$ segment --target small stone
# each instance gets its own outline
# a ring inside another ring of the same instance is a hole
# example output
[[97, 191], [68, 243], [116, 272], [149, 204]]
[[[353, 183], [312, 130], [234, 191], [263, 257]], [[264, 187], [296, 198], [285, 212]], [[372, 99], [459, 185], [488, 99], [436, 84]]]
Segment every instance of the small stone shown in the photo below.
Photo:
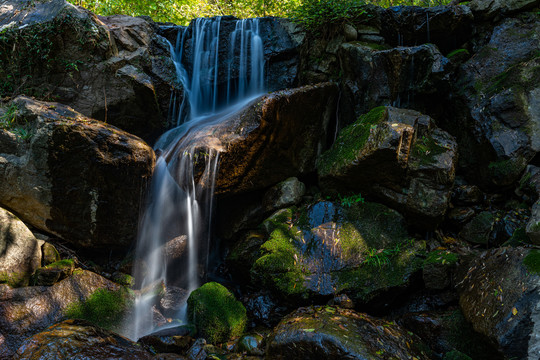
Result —
[[348, 42], [357, 40], [358, 34], [358, 33], [355, 27], [349, 24], [344, 24], [343, 27], [343, 33], [345, 37], [345, 40]]

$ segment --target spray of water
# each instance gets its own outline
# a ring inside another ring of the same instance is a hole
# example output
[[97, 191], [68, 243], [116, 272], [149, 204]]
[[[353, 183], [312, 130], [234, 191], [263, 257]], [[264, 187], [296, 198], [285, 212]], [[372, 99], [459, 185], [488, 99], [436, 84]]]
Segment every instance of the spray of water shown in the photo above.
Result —
[[[187, 28], [179, 28], [176, 44], [170, 47], [178, 78], [184, 89], [182, 100], [172, 96], [170, 114], [176, 117], [177, 127], [164, 134], [154, 146], [159, 155], [155, 169], [145, 212], [141, 219], [136, 254], [135, 278], [137, 287], [141, 289], [133, 313], [125, 332], [128, 337], [137, 339], [155, 330], [154, 314], [157, 307], [156, 289], [171, 286], [183, 287], [189, 293], [198, 287], [206, 274], [211, 236], [213, 197], [221, 145], [211, 134], [214, 127], [239, 109], [252, 98], [264, 90], [264, 67], [263, 44], [260, 36], [258, 19], [236, 20], [235, 28], [230, 35], [220, 34], [222, 18], [197, 19]], [[184, 321], [185, 309], [183, 305], [175, 317]], [[220, 51], [223, 42], [229, 46], [229, 51]], [[226, 54], [224, 60], [220, 54]]]

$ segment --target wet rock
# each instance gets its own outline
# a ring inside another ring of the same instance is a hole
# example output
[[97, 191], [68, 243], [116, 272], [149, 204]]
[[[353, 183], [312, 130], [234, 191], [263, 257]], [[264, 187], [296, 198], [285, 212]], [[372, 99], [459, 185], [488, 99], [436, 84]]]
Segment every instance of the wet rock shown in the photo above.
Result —
[[156, 360], [185, 360], [188, 359], [184, 357], [177, 354], [169, 353], [160, 353], [162, 354], [157, 354], [151, 359]]
[[163, 250], [163, 254], [168, 261], [172, 261], [180, 259], [185, 256], [187, 245], [188, 239], [186, 235], [181, 235], [165, 243]]
[[97, 327], [83, 320], [68, 320], [52, 326], [44, 331], [33, 336], [26, 340], [17, 351], [14, 359], [20, 359], [45, 360], [54, 358], [65, 360], [78, 358], [99, 359], [152, 359], [151, 354], [140, 348], [137, 344], [109, 331]]
[[466, 169], [468, 177], [485, 188], [497, 188], [509, 186], [517, 182], [528, 164], [539, 151], [540, 115], [537, 98], [540, 91], [538, 84], [540, 59], [538, 55], [540, 48], [540, 40], [536, 35], [540, 30], [540, 22], [535, 14], [524, 14], [516, 18], [508, 18], [494, 28], [488, 42], [475, 53], [462, 67], [456, 86], [456, 93], [466, 105], [466, 114], [460, 115], [451, 121], [459, 126], [452, 130], [457, 137], [462, 152], [467, 154], [462, 160], [462, 166]]
[[354, 204], [349, 207], [326, 201], [318, 201], [297, 209], [291, 208], [278, 211], [262, 224], [269, 235], [266, 242], [260, 248], [258, 258], [251, 269], [252, 283], [272, 290], [286, 302], [303, 301], [324, 296], [328, 297], [336, 293], [346, 293], [356, 302], [365, 304], [385, 294], [384, 299], [377, 304], [383, 306], [393, 301], [396, 294], [406, 288], [412, 276], [421, 266], [416, 254], [425, 244], [419, 242], [409, 241], [401, 215], [383, 205], [372, 203]]
[[260, 247], [266, 240], [266, 234], [260, 231], [250, 231], [245, 234], [236, 242], [227, 256], [227, 260], [231, 273], [241, 280], [248, 281], [249, 279], [249, 271], [257, 259], [258, 258], [257, 254]]
[[192, 338], [188, 336], [159, 336], [151, 334], [143, 337], [137, 341], [145, 346], [153, 348], [153, 350], [159, 353], [170, 353], [183, 354], [188, 351], [191, 346], [193, 342]]
[[467, 264], [461, 267], [456, 279], [460, 298], [459, 303], [467, 321], [471, 322], [476, 331], [487, 336], [507, 358], [513, 357], [521, 359], [536, 358], [540, 344], [540, 340], [537, 335], [540, 319], [537, 308], [540, 297], [540, 253], [536, 250], [530, 250], [522, 248], [501, 248], [484, 252]]
[[478, 186], [472, 185], [460, 185], [462, 186], [455, 187], [452, 194], [452, 202], [456, 205], [460, 206], [475, 205], [481, 203], [484, 199], [484, 193], [480, 190]]
[[263, 206], [265, 211], [272, 212], [281, 208], [287, 207], [298, 204], [301, 200], [306, 190], [305, 185], [296, 178], [292, 177], [276, 185], [266, 192], [263, 198]]
[[435, 127], [432, 119], [416, 111], [386, 107], [378, 107], [363, 116], [356, 122], [343, 129], [330, 149], [321, 155], [317, 164], [319, 180], [322, 187], [344, 192], [351, 191], [373, 196], [406, 214], [416, 227], [433, 228], [442, 220], [447, 209], [454, 180], [457, 160], [457, 145], [453, 137], [447, 133]]
[[[230, 196], [266, 188], [292, 176], [296, 176], [314, 171], [316, 158], [320, 149], [325, 143], [327, 127], [335, 112], [337, 93], [337, 85], [330, 83], [280, 91], [258, 98], [240, 110], [227, 114], [225, 119], [218, 124], [200, 129], [196, 137], [186, 144], [195, 157], [208, 157], [208, 153], [214, 150], [220, 151], [219, 158], [219, 169], [215, 186], [215, 193]], [[170, 157], [169, 167], [173, 172], [178, 164], [177, 157], [185, 152], [187, 148], [179, 148]], [[171, 131], [165, 135], [156, 146], [161, 148], [172, 142], [177, 131]], [[197, 180], [203, 176], [205, 168], [203, 160], [195, 163], [195, 173]], [[202, 186], [209, 186], [209, 182], [203, 182]]]
[[528, 209], [517, 209], [508, 211], [483, 211], [476, 216], [467, 224], [463, 228], [459, 234], [460, 238], [473, 243], [493, 246], [500, 245], [504, 243], [513, 236], [518, 229], [524, 229], [529, 221]]
[[195, 341], [195, 342], [186, 354], [187, 358], [190, 360], [203, 360], [207, 359], [207, 354], [204, 349], [206, 345], [206, 343], [205, 339], [200, 338]]
[[140, 139], [109, 125], [87, 118], [70, 108], [57, 103], [42, 102], [21, 96], [12, 101], [11, 106], [16, 107], [16, 128], [9, 130], [0, 130], [5, 133], [20, 128], [26, 129], [28, 138], [17, 138], [17, 146], [6, 153], [0, 153], [0, 173], [3, 180], [0, 184], [0, 204], [16, 211], [23, 220], [36, 227], [81, 247], [104, 248], [123, 248], [131, 244], [136, 235], [141, 195], [153, 170], [155, 156], [152, 149]]
[[540, 1], [536, 0], [473, 0], [468, 5], [474, 14], [475, 16], [489, 18], [498, 18], [509, 15], [509, 14], [527, 10], [535, 7], [540, 6]]
[[210, 342], [214, 344], [224, 342], [243, 333], [247, 322], [246, 310], [242, 304], [235, 299], [234, 295], [223, 286], [215, 282], [211, 282], [204, 285], [191, 293], [188, 299], [188, 319], [194, 324], [201, 335]]
[[467, 6], [437, 6], [431, 7], [409, 6], [397, 6], [386, 9], [381, 14], [381, 31], [386, 39], [386, 42], [395, 46], [414, 46], [418, 44], [431, 43], [435, 45], [445, 54], [453, 50], [459, 45], [464, 43], [471, 37], [473, 26], [473, 14]]
[[[63, 0], [50, 0], [41, 2], [7, 1], [0, 10], [1, 17], [0, 26], [5, 32], [3, 38], [4, 48], [13, 50], [3, 52], [2, 62], [9, 65], [0, 70], [0, 77], [7, 86], [3, 87], [2, 96], [23, 94], [36, 96], [41, 99], [52, 98], [72, 107], [87, 116], [108, 122], [125, 130], [148, 139], [154, 138], [167, 120], [168, 103], [175, 79], [175, 69], [169, 54], [169, 46], [163, 39], [157, 36], [151, 23], [147, 19], [124, 16], [97, 17], [85, 9], [74, 6]], [[32, 76], [14, 76], [18, 72]], [[36, 59], [47, 59], [46, 65]]]
[[531, 212], [530, 220], [526, 227], [527, 235], [531, 243], [536, 245], [540, 245], [540, 201], [537, 201], [533, 206]]
[[249, 319], [252, 319], [258, 323], [264, 324], [265, 326], [270, 327], [275, 326], [287, 313], [287, 308], [278, 304], [278, 302], [272, 295], [270, 291], [266, 290], [262, 290], [262, 291], [250, 294], [242, 299], [242, 303], [245, 304]]
[[262, 348], [263, 338], [260, 334], [249, 334], [243, 336], [238, 340], [237, 345], [237, 352], [247, 353], [249, 355], [264, 355], [264, 349]]
[[475, 215], [475, 210], [472, 208], [466, 208], [458, 207], [450, 210], [447, 215], [448, 220], [454, 225], [460, 228], [465, 224], [472, 220]]
[[347, 309], [354, 309], [354, 303], [346, 294], [342, 294], [336, 296], [328, 302], [328, 305], [332, 306], [336, 306]]
[[450, 287], [452, 273], [456, 266], [458, 259], [458, 255], [447, 250], [435, 250], [428, 254], [423, 267], [423, 278], [426, 289], [438, 290], [442, 290]]
[[325, 306], [300, 308], [282, 320], [274, 330], [268, 341], [267, 352], [267, 358], [272, 359], [336, 359], [340, 358], [355, 359], [384, 359], [391, 358], [406, 359], [411, 358], [426, 359], [430, 357], [420, 350], [421, 342], [416, 336], [410, 335], [403, 329], [397, 325], [349, 310]]
[[23, 286], [28, 285], [30, 278], [36, 269], [40, 267], [42, 258], [41, 247], [42, 242], [38, 241], [24, 223], [17, 218], [14, 214], [0, 207], [0, 283], [7, 283], [13, 286]]
[[449, 62], [434, 45], [429, 44], [412, 47], [399, 47], [390, 49], [376, 44], [354, 42], [343, 44], [338, 54], [343, 74], [342, 84], [343, 96], [341, 109], [344, 123], [349, 124], [363, 114], [377, 106], [390, 105], [398, 107], [417, 108], [425, 107], [431, 99], [437, 97], [439, 93], [449, 89]]
[[94, 273], [87, 271], [79, 271], [72, 276], [50, 287], [29, 287], [14, 289], [7, 286], [0, 287], [0, 331], [7, 340], [0, 344], [0, 353], [13, 353], [18, 349], [21, 342], [29, 336], [49, 326], [62, 319], [63, 313], [71, 303], [88, 300], [92, 294], [100, 289], [115, 291], [121, 289], [118, 285]]
[[486, 337], [474, 331], [471, 325], [464, 317], [461, 310], [452, 310], [422, 313], [410, 313], [405, 315], [397, 320], [398, 324], [418, 335], [430, 348], [434, 352], [441, 355], [455, 351], [459, 351], [473, 359], [483, 360], [496, 359], [503, 359], [502, 355], [491, 345]]
[[189, 295], [189, 293], [187, 290], [177, 287], [169, 286], [165, 288], [165, 293], [160, 301], [160, 308], [162, 309], [165, 316], [173, 317], [178, 316], [179, 311], [186, 302]]
[[459, 235], [460, 238], [466, 241], [478, 244], [488, 245], [490, 237], [495, 221], [495, 216], [491, 212], [485, 211], [479, 214], [468, 223], [462, 230]]
[[120, 272], [116, 272], [112, 274], [112, 279], [115, 283], [128, 287], [132, 287], [134, 284], [134, 279], [131, 275], [124, 273]]

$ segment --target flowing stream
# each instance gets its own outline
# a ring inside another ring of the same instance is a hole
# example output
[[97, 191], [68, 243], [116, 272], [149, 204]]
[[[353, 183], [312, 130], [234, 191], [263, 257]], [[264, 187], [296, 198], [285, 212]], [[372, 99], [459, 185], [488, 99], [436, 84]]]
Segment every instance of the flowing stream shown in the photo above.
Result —
[[207, 272], [211, 236], [212, 212], [214, 205], [213, 193], [218, 166], [219, 154], [223, 150], [218, 141], [210, 136], [213, 127], [264, 90], [264, 66], [263, 45], [259, 32], [259, 19], [236, 20], [234, 30], [228, 34], [220, 34], [223, 19], [219, 18], [195, 19], [188, 28], [179, 28], [176, 44], [171, 46], [171, 55], [175, 65], [178, 78], [183, 87], [183, 98], [172, 97], [170, 113], [174, 116], [177, 127], [162, 135], [154, 147], [158, 156], [145, 210], [141, 218], [136, 253], [135, 280], [141, 294], [136, 300], [133, 316], [125, 327], [125, 335], [133, 339], [137, 339], [155, 330], [155, 310], [158, 306], [156, 293], [159, 289], [173, 287], [183, 290], [184, 305], [178, 307], [172, 317], [181, 321], [185, 321], [187, 295], [200, 286]]

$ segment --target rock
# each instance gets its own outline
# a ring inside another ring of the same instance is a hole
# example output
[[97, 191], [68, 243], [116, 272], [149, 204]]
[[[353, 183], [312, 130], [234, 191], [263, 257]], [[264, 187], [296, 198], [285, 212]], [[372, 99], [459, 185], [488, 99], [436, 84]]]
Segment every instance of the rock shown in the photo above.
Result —
[[73, 359], [77, 358], [100, 359], [151, 359], [152, 357], [150, 353], [143, 350], [135, 343], [112, 332], [97, 327], [83, 320], [68, 320], [52, 326], [44, 331], [33, 336], [26, 340], [17, 351], [14, 359], [20, 360], [25, 359], [39, 360], [56, 359]]
[[51, 286], [63, 279], [72, 275], [75, 269], [75, 265], [74, 261], [70, 259], [61, 260], [40, 268], [36, 270], [32, 280], [33, 285], [38, 286]]
[[330, 149], [321, 155], [317, 164], [319, 179], [322, 188], [334, 189], [340, 192], [354, 192], [372, 196], [405, 213], [409, 220], [416, 226], [433, 229], [443, 218], [447, 209], [454, 180], [457, 160], [457, 145], [453, 137], [447, 133], [435, 127], [432, 119], [418, 112], [390, 107], [378, 107], [361, 117], [353, 124], [340, 131], [338, 137]]
[[42, 258], [41, 248], [41, 244], [23, 222], [18, 219], [14, 214], [4, 209], [0, 208], [0, 283], [7, 283], [13, 286], [23, 286], [28, 285], [31, 276], [36, 269], [40, 267]]
[[204, 285], [191, 293], [188, 299], [188, 318], [196, 327], [201, 335], [210, 342], [215, 344], [227, 341], [229, 338], [240, 336], [243, 332], [247, 323], [246, 310], [243, 305], [234, 298], [234, 295], [223, 286], [215, 282], [211, 282]]
[[[199, 130], [195, 138], [187, 140], [185, 145], [175, 150], [168, 157], [170, 171], [175, 171], [180, 155], [187, 151], [194, 154], [193, 158], [203, 157], [215, 150], [220, 152], [219, 157], [220, 164], [215, 186], [215, 194], [226, 194], [230, 196], [269, 187], [289, 177], [314, 172], [316, 158], [320, 149], [324, 146], [328, 125], [335, 112], [337, 93], [337, 85], [329, 83], [316, 85], [281, 91], [258, 98], [242, 109], [232, 113], [218, 116], [227, 116], [219, 124]], [[163, 148], [173, 141], [178, 131], [173, 130], [162, 137], [155, 147]], [[195, 163], [195, 175], [198, 180], [204, 172], [205, 166], [203, 160]], [[207, 182], [201, 186], [208, 186]]]
[[531, 213], [530, 220], [526, 227], [526, 232], [529, 239], [531, 243], [536, 245], [540, 245], [540, 201], [538, 201], [533, 205]]
[[173, 317], [177, 316], [179, 311], [186, 302], [186, 301], [190, 293], [186, 290], [181, 288], [171, 286], [167, 286], [164, 294], [160, 301], [160, 307], [162, 311], [165, 316]]
[[399, 318], [397, 323], [408, 330], [419, 336], [425, 344], [429, 346], [432, 351], [441, 355], [453, 352], [458, 351], [473, 359], [483, 360], [498, 359], [503, 359], [502, 355], [491, 345], [486, 337], [474, 331], [471, 325], [464, 317], [461, 311], [457, 310], [451, 310], [422, 313], [409, 313]]
[[262, 347], [263, 341], [263, 337], [258, 334], [250, 334], [242, 336], [238, 341], [237, 344], [237, 352], [247, 353], [249, 355], [259, 355], [259, 356], [264, 354], [264, 350]]
[[480, 204], [484, 199], [484, 195], [481, 190], [477, 186], [473, 185], [462, 185], [454, 188], [452, 196], [452, 203], [456, 205], [462, 206], [475, 205]]
[[207, 354], [204, 349], [206, 345], [206, 343], [205, 339], [200, 338], [195, 341], [195, 342], [192, 346], [188, 351], [186, 355], [189, 360], [203, 360], [207, 359]]
[[441, 290], [450, 287], [451, 283], [452, 269], [453, 271], [458, 260], [458, 255], [447, 250], [435, 250], [428, 254], [423, 267], [423, 278], [426, 289]]
[[474, 243], [479, 244], [495, 246], [503, 244], [514, 235], [518, 229], [524, 230], [529, 220], [528, 209], [517, 209], [504, 212], [502, 211], [484, 211], [480, 213], [467, 224], [463, 228], [459, 235], [461, 239]]
[[0, 353], [8, 353], [12, 354], [18, 349], [21, 342], [26, 338], [62, 319], [67, 308], [72, 304], [89, 299], [97, 290], [102, 289], [116, 291], [121, 288], [112, 282], [94, 273], [87, 271], [78, 271], [72, 276], [50, 287], [29, 287], [14, 289], [7, 286], [0, 287], [0, 331], [7, 340], [0, 344]]
[[474, 16], [470, 9], [466, 6], [436, 6], [432, 7], [410, 6], [398, 6], [385, 9], [381, 14], [381, 32], [386, 39], [386, 42], [395, 46], [414, 46], [418, 44], [431, 43], [435, 45], [445, 54], [455, 49], [459, 45], [464, 43], [471, 37], [474, 23]]
[[363, 114], [375, 107], [383, 105], [420, 109], [428, 107], [430, 99], [440, 99], [441, 94], [446, 94], [450, 86], [449, 79], [450, 63], [440, 52], [437, 47], [431, 44], [409, 47], [388, 48], [380, 45], [360, 42], [344, 43], [338, 53], [342, 74], [342, 120], [344, 124], [349, 124]]
[[510, 15], [512, 13], [520, 12], [540, 6], [540, 1], [536, 0], [473, 0], [468, 5], [476, 17], [493, 18], [499, 18]]
[[354, 309], [354, 303], [346, 294], [342, 294], [336, 296], [328, 302], [328, 305], [332, 306], [336, 306], [347, 309]]
[[242, 303], [245, 304], [248, 314], [248, 318], [262, 324], [267, 327], [274, 327], [288, 312], [287, 306], [279, 306], [278, 302], [273, 295], [267, 288], [261, 291], [249, 294], [242, 299]]
[[537, 335], [540, 318], [537, 307], [540, 296], [540, 251], [521, 248], [501, 248], [484, 252], [470, 262], [460, 267], [457, 277], [457, 289], [460, 297], [459, 303], [466, 319], [471, 323], [476, 331], [488, 337], [507, 358], [536, 359], [540, 346], [540, 339]]
[[44, 242], [42, 246], [41, 245], [42, 259], [41, 266], [46, 266], [58, 261], [61, 260], [60, 255], [58, 251], [54, 245], [49, 242]]
[[345, 293], [358, 303], [364, 304], [372, 302], [374, 306], [385, 306], [395, 300], [395, 295], [407, 287], [412, 276], [421, 266], [421, 261], [415, 256], [424, 243], [409, 242], [403, 219], [398, 213], [382, 205], [373, 203], [354, 204], [349, 207], [326, 201], [318, 201], [298, 209], [290, 208], [277, 212], [262, 224], [269, 236], [258, 252], [259, 256], [251, 269], [252, 283], [260, 287], [270, 289], [288, 303], [304, 302], [325, 296], [329, 297], [336, 293]]
[[0, 204], [17, 212], [22, 219], [35, 227], [64, 239], [79, 247], [106, 248], [125, 248], [135, 239], [142, 193], [153, 170], [155, 156], [152, 149], [140, 139], [109, 125], [87, 118], [70, 108], [57, 103], [42, 102], [21, 96], [12, 101], [10, 106], [16, 107], [16, 125], [14, 129], [0, 130], [0, 133], [10, 133], [19, 128], [25, 128], [28, 133], [28, 139], [18, 138], [16, 147], [0, 154]]
[[[147, 139], [152, 139], [163, 129], [167, 119], [168, 104], [176, 75], [174, 65], [169, 55], [169, 46], [164, 40], [156, 35], [154, 28], [147, 19], [124, 16], [97, 17], [83, 8], [74, 6], [63, 0], [50, 0], [33, 3], [9, 0], [4, 2], [0, 12], [0, 27], [3, 31], [2, 47], [12, 51], [4, 51], [0, 58], [5, 65], [0, 72], [0, 77], [4, 85], [0, 91], [2, 97], [7, 95], [14, 96], [22, 93], [44, 99], [54, 98], [89, 117], [104, 121]], [[45, 66], [41, 59], [47, 60]]]
[[524, 14], [517, 18], [507, 18], [493, 29], [488, 42], [475, 53], [461, 68], [459, 78], [455, 86], [462, 102], [459, 107], [466, 106], [465, 114], [456, 116], [450, 121], [454, 124], [453, 134], [457, 137], [462, 153], [466, 154], [460, 164], [466, 171], [467, 176], [482, 187], [494, 189], [507, 187], [517, 182], [523, 173], [527, 165], [536, 155], [540, 149], [540, 106], [537, 100], [540, 89], [537, 81], [540, 77], [540, 58], [538, 54], [540, 50], [540, 40], [536, 35], [540, 30], [540, 22], [536, 14]]
[[298, 204], [302, 200], [302, 196], [304, 195], [306, 190], [305, 185], [296, 178], [293, 177], [281, 182], [266, 192], [263, 198], [263, 206], [265, 211], [272, 212], [281, 208], [287, 207]]
[[345, 40], [348, 42], [354, 41], [357, 40], [358, 34], [358, 32], [355, 27], [349, 24], [344, 24], [343, 27], [343, 35], [345, 36]]
[[274, 330], [268, 341], [267, 354], [267, 359], [337, 359], [341, 358], [354, 359], [386, 359], [390, 358], [403, 359], [429, 359], [429, 356], [420, 350], [422, 344], [419, 338], [409, 334], [399, 326], [392, 323], [350, 310], [325, 306], [316, 306], [307, 308], [300, 308], [282, 320]]
[[155, 351], [159, 353], [173, 353], [182, 354], [188, 351], [191, 346], [193, 342], [192, 338], [188, 336], [159, 336], [151, 334], [143, 337], [137, 341], [145, 346], [152, 348]]
[[493, 229], [495, 221], [495, 216], [491, 212], [485, 211], [479, 214], [475, 217], [466, 225], [463, 228], [459, 235], [460, 239], [477, 244], [488, 245], [491, 233]]
[[249, 271], [257, 259], [258, 257], [258, 251], [261, 246], [266, 240], [266, 234], [260, 231], [250, 231], [245, 234], [236, 242], [227, 256], [227, 263], [232, 274], [242, 280], [247, 282], [249, 279]]

